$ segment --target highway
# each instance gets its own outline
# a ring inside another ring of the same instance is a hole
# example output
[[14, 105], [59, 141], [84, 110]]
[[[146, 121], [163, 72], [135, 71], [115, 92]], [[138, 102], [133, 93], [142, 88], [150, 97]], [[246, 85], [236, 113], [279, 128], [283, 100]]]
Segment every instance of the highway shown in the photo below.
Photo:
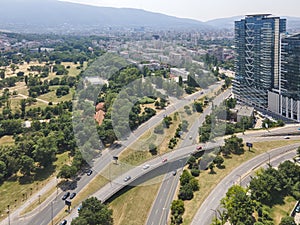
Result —
[[[122, 141], [122, 147], [112, 150], [106, 149], [102, 152], [102, 156], [94, 160], [94, 164], [92, 168], [94, 172], [91, 177], [83, 176], [79, 178], [81, 179], [77, 181], [74, 191], [78, 193], [89, 183], [96, 173], [99, 173], [105, 169], [112, 161], [112, 157], [119, 155], [122, 151], [135, 142], [147, 131], [151, 128], [157, 125], [161, 122], [165, 115], [169, 115], [188, 104], [193, 100], [206, 95], [209, 93], [212, 93], [222, 85], [222, 83], [216, 84], [210, 86], [206, 89], [201, 92], [197, 92], [182, 99], [177, 99], [173, 104], [169, 106], [162, 112], [153, 117], [149, 120], [143, 124], [137, 129], [131, 133], [127, 140]], [[60, 195], [53, 194], [47, 198], [47, 200], [40, 205], [37, 209], [30, 213], [23, 216], [17, 214], [12, 212], [10, 215], [10, 225], [22, 225], [26, 224], [35, 225], [46, 225], [51, 223], [52, 218], [56, 216], [64, 207], [65, 209], [64, 201], [61, 200], [63, 193], [58, 194]], [[5, 218], [0, 224], [3, 225], [8, 223], [8, 218]], [[122, 177], [120, 180], [116, 180], [116, 182], [122, 185], [123, 179]]]
[[[170, 204], [172, 203], [178, 184], [179, 178], [181, 174], [182, 170], [180, 170], [175, 177], [171, 180], [166, 180], [164, 179], [162, 183], [158, 193], [156, 199], [153, 204], [147, 220], [146, 225], [167, 224], [167, 220], [170, 209]], [[205, 120], [205, 117], [211, 113], [211, 105], [208, 105], [203, 112], [197, 120], [193, 123], [188, 132], [185, 139], [182, 142], [179, 148], [189, 147], [193, 145], [193, 143], [197, 143], [198, 133], [198, 129], [202, 124]], [[215, 106], [221, 104], [232, 92], [228, 90], [216, 97], [213, 102]], [[210, 147], [202, 143], [201, 145], [206, 147]], [[190, 149], [193, 151], [196, 149]], [[191, 139], [188, 137], [192, 137]]]
[[[219, 183], [211, 192], [198, 210], [191, 224], [192, 225], [206, 225], [211, 224], [214, 214], [214, 210], [218, 209], [220, 204], [220, 200], [224, 197], [227, 191], [232, 185], [240, 182], [243, 186], [247, 185], [250, 181], [250, 176], [254, 176], [254, 171], [259, 167], [264, 165], [270, 161], [273, 166], [277, 165], [281, 162], [287, 159], [290, 159], [297, 154], [296, 153], [295, 149], [300, 146], [300, 143], [278, 148], [272, 150], [267, 153], [259, 155], [236, 168]], [[288, 153], [288, 155], [285, 154]]]

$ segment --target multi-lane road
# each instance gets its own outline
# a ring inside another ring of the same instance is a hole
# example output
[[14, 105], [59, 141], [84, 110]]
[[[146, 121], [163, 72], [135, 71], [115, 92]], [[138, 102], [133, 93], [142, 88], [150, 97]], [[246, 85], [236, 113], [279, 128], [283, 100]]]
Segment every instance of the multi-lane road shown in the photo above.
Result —
[[220, 182], [218, 184], [212, 191], [209, 195], [205, 200], [195, 215], [191, 225], [204, 225], [211, 224], [214, 214], [214, 210], [218, 209], [220, 204], [220, 200], [224, 197], [227, 191], [233, 184], [240, 183], [245, 187], [251, 180], [250, 176], [254, 176], [255, 170], [260, 167], [267, 164], [270, 159], [271, 165], [276, 166], [281, 162], [293, 158], [296, 154], [295, 149], [300, 146], [300, 142], [296, 144], [294, 144], [278, 148], [272, 150], [267, 153], [259, 155], [236, 168]]
[[[173, 200], [178, 184], [179, 177], [181, 173], [181, 169], [174, 178], [169, 180], [164, 179], [162, 183], [158, 193], [156, 199], [153, 204], [147, 220], [146, 225], [166, 224], [168, 222], [166, 221], [170, 210], [170, 205]], [[198, 133], [198, 129], [205, 120], [205, 117], [210, 114], [211, 110], [211, 105], [208, 105], [203, 112], [199, 118], [193, 123], [188, 132], [185, 139], [183, 139], [179, 148], [190, 147], [190, 151], [188, 152], [194, 151], [196, 146], [192, 143], [197, 143]], [[231, 93], [229, 89], [223, 93], [217, 96], [213, 101], [213, 105], [217, 106], [224, 101], [224, 99], [228, 98]], [[183, 158], [184, 162], [185, 162], [187, 158]], [[183, 169], [184, 164], [182, 164]], [[165, 175], [168, 176], [168, 174]], [[204, 146], [207, 147], [209, 146]]]
[[[127, 147], [131, 145], [141, 137], [146, 131], [160, 123], [165, 115], [169, 115], [188, 104], [193, 100], [206, 95], [209, 93], [212, 93], [222, 85], [222, 83], [212, 85], [207, 89], [203, 90], [202, 92], [198, 92], [188, 96], [182, 99], [175, 99], [172, 105], [168, 106], [165, 111], [160, 113], [152, 118], [141, 126], [130, 135], [127, 140], [122, 141], [122, 146], [119, 148], [111, 150], [106, 149], [102, 154], [102, 156], [94, 161], [93, 170], [95, 171], [91, 177], [84, 176], [78, 181], [74, 191], [79, 192], [86, 186], [95, 174], [104, 170], [112, 161], [112, 156], [119, 155]], [[52, 195], [32, 213], [22, 216], [12, 213], [10, 216], [10, 225], [22, 225], [26, 224], [35, 225], [44, 225], [51, 223], [53, 217], [54, 217], [65, 207], [63, 201], [61, 200], [63, 193], [58, 194], [60, 195]], [[2, 224], [8, 224], [8, 218], [7, 218], [0, 223]]]
[[[159, 204], [153, 206], [148, 219], [149, 225], [154, 224], [164, 224], [168, 214], [170, 202], [172, 201], [178, 181], [178, 172], [176, 176], [170, 176], [170, 171], [177, 170], [182, 167], [184, 161], [195, 149], [196, 145], [192, 145], [192, 141], [197, 136], [198, 128], [204, 120], [205, 116], [210, 113], [210, 106], [197, 121], [193, 125], [190, 129], [187, 137], [193, 136], [192, 140], [187, 138], [182, 142], [182, 146], [187, 146], [165, 155], [164, 157], [168, 158], [168, 163], [162, 163], [161, 158], [156, 158], [148, 162], [152, 166], [147, 170], [143, 170], [142, 167], [135, 167], [131, 170], [118, 177], [112, 182], [99, 190], [95, 195], [95, 196], [104, 201], [109, 198], [118, 191], [129, 184], [123, 180], [126, 175], [131, 175], [133, 183], [130, 184], [135, 186], [135, 182], [155, 176], [163, 171], [167, 174], [161, 187], [157, 199], [161, 196], [162, 200], [159, 200]], [[110, 164], [112, 160], [112, 156], [120, 154], [126, 147], [132, 144], [149, 129], [160, 123], [164, 116], [172, 113], [185, 105], [190, 103], [193, 99], [198, 98], [217, 88], [217, 84], [201, 93], [197, 93], [184, 99], [175, 101], [173, 105], [168, 107], [164, 112], [159, 114], [151, 119], [130, 135], [128, 139], [122, 142], [122, 147], [112, 150], [105, 150], [100, 158], [96, 159], [93, 168], [94, 172], [91, 177], [83, 176], [77, 183], [76, 192], [78, 192], [86, 186], [96, 173], [104, 170], [106, 166]], [[38, 210], [35, 210], [36, 214], [31, 214], [26, 217], [19, 218], [16, 216], [11, 219], [11, 224], [33, 224], [42, 225], [51, 224], [51, 220], [65, 207], [61, 198], [63, 194], [60, 194], [49, 199], [38, 208]], [[262, 139], [261, 137], [255, 137], [274, 132], [260, 131], [259, 132], [246, 134], [249, 140]], [[218, 146], [223, 143], [221, 139], [215, 143], [211, 143], [203, 148], [208, 149], [213, 146]], [[223, 100], [225, 96], [219, 95], [213, 104], [217, 104]], [[277, 137], [264, 137], [263, 139], [272, 139]], [[70, 215], [70, 219], [77, 213], [75, 212]], [[2, 221], [2, 224], [7, 224], [7, 221]], [[163, 166], [165, 169], [161, 170]]]

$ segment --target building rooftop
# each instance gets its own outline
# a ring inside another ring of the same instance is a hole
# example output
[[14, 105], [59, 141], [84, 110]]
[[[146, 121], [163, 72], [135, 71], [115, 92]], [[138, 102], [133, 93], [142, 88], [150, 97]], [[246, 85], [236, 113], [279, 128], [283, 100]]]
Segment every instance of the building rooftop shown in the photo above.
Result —
[[251, 15], [246, 15], [246, 17], [267, 17], [273, 15], [271, 14], [249, 14]]

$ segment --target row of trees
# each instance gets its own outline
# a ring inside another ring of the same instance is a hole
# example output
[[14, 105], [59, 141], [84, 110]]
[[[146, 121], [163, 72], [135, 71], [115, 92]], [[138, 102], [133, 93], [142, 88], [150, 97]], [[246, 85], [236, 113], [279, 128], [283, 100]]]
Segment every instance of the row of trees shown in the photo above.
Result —
[[187, 200], [191, 200], [194, 196], [194, 192], [199, 190], [199, 186], [198, 181], [188, 170], [183, 170], [183, 172], [181, 176], [180, 177], [180, 187], [178, 196], [178, 200], [173, 201], [171, 207], [171, 224], [173, 225], [177, 225], [182, 224], [183, 221], [182, 216], [185, 210], [184, 209], [184, 201]]
[[[299, 199], [300, 195], [300, 167], [296, 164], [290, 161], [285, 161], [279, 165], [277, 170], [270, 166], [266, 169], [261, 169], [258, 173], [256, 177], [252, 178], [249, 188], [245, 189], [240, 186], [236, 185], [230, 188], [226, 194], [226, 197], [221, 200], [221, 203], [225, 210], [223, 213], [220, 213], [220, 221], [216, 217], [213, 224], [223, 224], [228, 220], [232, 224], [255, 225], [263, 225], [261, 224], [273, 225], [274, 223], [272, 216], [270, 214], [271, 208], [276, 204], [284, 204], [284, 197], [288, 196], [292, 196], [296, 199]], [[292, 217], [287, 216], [282, 218], [280, 225], [296, 225]], [[253, 217], [255, 213], [258, 217]]]

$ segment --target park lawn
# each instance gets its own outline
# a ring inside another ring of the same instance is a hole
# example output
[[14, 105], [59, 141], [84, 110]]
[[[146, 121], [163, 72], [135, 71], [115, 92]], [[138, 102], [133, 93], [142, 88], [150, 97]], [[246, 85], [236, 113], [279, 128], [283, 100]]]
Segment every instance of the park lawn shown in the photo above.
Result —
[[6, 135], [0, 138], [0, 144], [1, 146], [8, 145], [14, 145], [14, 141], [13, 136], [10, 136]]
[[275, 225], [279, 225], [282, 218], [286, 216], [289, 216], [292, 211], [294, 207], [297, 202], [298, 201], [291, 196], [288, 196], [284, 198], [284, 204], [280, 205], [275, 205], [271, 208], [271, 212], [270, 215], [272, 219], [273, 217], [274, 223]]
[[73, 88], [70, 88], [69, 94], [63, 96], [59, 98], [56, 95], [56, 90], [61, 86], [50, 86], [50, 92], [47, 93], [39, 96], [37, 98], [50, 102], [57, 103], [57, 102], [68, 101], [72, 100], [73, 93], [75, 92]]
[[[113, 212], [113, 217], [114, 225], [124, 225], [122, 224], [131, 225], [138, 225], [145, 224], [150, 210], [152, 205], [156, 198], [157, 193], [161, 184], [161, 181], [153, 184], [151, 180], [150, 180], [140, 186], [134, 187], [116, 198], [109, 205]], [[147, 185], [148, 182], [151, 185]]]
[[[216, 173], [211, 175], [209, 170], [205, 171], [201, 171], [199, 178], [199, 182], [200, 190], [194, 193], [194, 198], [189, 201], [185, 201], [185, 212], [183, 216], [183, 225], [187, 225], [190, 224], [197, 211], [200, 207], [209, 194], [221, 180], [229, 174], [232, 170], [240, 165], [245, 162], [256, 156], [274, 148], [276, 148], [295, 143], [299, 143], [300, 141], [294, 140], [280, 140], [276, 141], [270, 141], [258, 143], [258, 142], [253, 143], [253, 147], [252, 151], [245, 150], [245, 153], [241, 155], [235, 155], [231, 154], [231, 158], [225, 159], [224, 163], [225, 169], [218, 169], [216, 166], [214, 170]], [[174, 198], [177, 199], [177, 196]]]
[[7, 215], [6, 211], [7, 209], [7, 205], [10, 205], [10, 210], [15, 210], [18, 205], [23, 203], [26, 199], [46, 185], [52, 177], [56, 175], [55, 168], [57, 172], [63, 164], [62, 162], [66, 162], [68, 157], [68, 153], [64, 153], [57, 156], [57, 161], [54, 163], [56, 167], [50, 168], [45, 169], [35, 176], [35, 181], [28, 183], [20, 184], [18, 175], [12, 177], [7, 181], [3, 182], [3, 183], [0, 187], [0, 220], [4, 219]]
[[[58, 187], [54, 186], [48, 191], [44, 194], [42, 195], [40, 199], [35, 199], [37, 200], [33, 201], [31, 205], [24, 209], [21, 213], [21, 214], [25, 214], [31, 211], [37, 207], [51, 195], [57, 188]], [[67, 152], [57, 155], [57, 159], [54, 163], [54, 165], [56, 169], [55, 173], [50, 176], [52, 177], [56, 176], [61, 167], [66, 164], [69, 164], [70, 161], [69, 152]]]
[[121, 162], [123, 162], [130, 165], [138, 165], [156, 156], [152, 156], [150, 152], [149, 151], [149, 144], [152, 143], [157, 146], [157, 151], [159, 155], [162, 154], [166, 153], [169, 149], [168, 148], [168, 144], [169, 140], [173, 137], [178, 126], [178, 124], [182, 121], [176, 120], [175, 122], [173, 118], [172, 123], [168, 129], [164, 129], [164, 134], [160, 135], [154, 133], [154, 128], [152, 128], [138, 139], [138, 140], [131, 145], [124, 151], [122, 153], [119, 158]]
[[81, 70], [85, 69], [84, 68], [84, 66], [88, 65], [86, 64], [84, 64], [83, 68], [79, 69], [75, 68], [81, 65], [79, 63], [75, 64], [72, 62], [63, 62], [60, 64], [66, 66], [64, 67], [70, 66], [70, 68], [69, 69], [65, 68], [69, 71], [68, 76], [76, 76], [80, 74]]

